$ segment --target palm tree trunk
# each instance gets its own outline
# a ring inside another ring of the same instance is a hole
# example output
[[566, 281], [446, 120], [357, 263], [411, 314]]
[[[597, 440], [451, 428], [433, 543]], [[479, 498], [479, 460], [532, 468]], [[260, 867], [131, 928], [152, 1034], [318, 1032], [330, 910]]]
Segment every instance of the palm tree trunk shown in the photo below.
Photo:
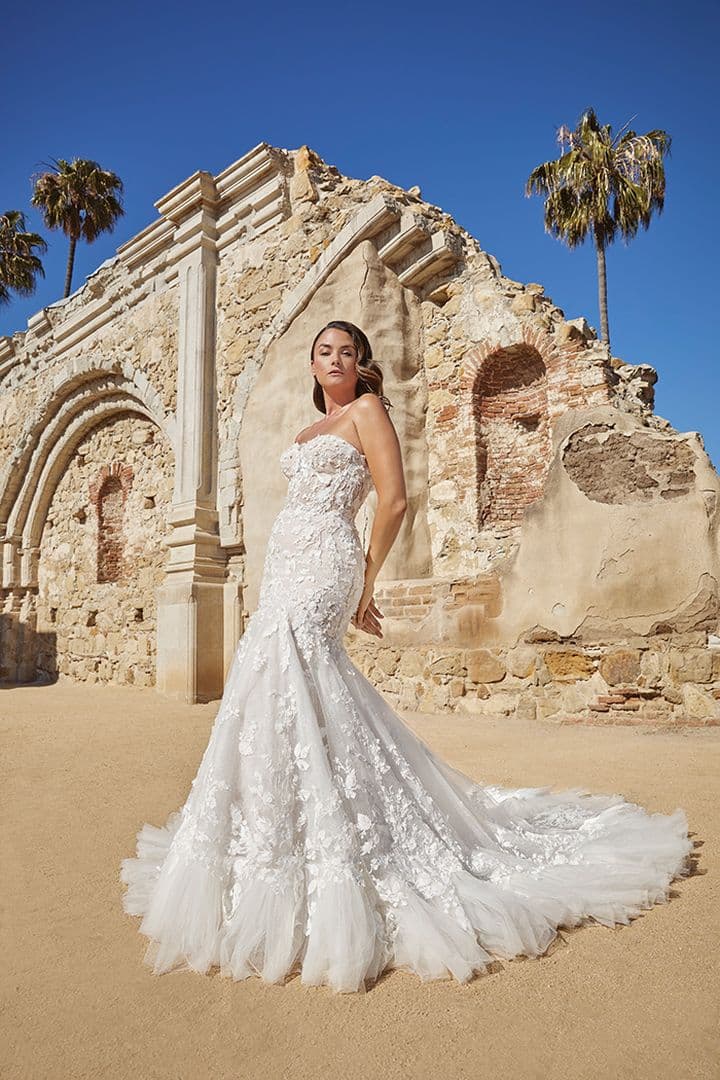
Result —
[[64, 298], [67, 298], [70, 294], [73, 269], [76, 244], [76, 238], [71, 236], [66, 272]]
[[595, 233], [595, 241], [597, 256], [598, 284], [598, 297], [601, 327], [601, 340], [607, 344], [608, 350], [610, 346], [607, 302], [607, 287], [606, 270], [605, 249], [603, 241]]

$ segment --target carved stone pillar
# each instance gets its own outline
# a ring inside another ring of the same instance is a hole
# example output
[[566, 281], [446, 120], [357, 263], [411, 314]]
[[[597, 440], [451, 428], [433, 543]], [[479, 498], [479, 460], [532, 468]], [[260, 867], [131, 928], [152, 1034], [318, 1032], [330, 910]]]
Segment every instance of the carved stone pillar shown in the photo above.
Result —
[[217, 448], [215, 345], [216, 270], [217, 266], [215, 213], [217, 196], [212, 175], [199, 171], [155, 204], [161, 214], [175, 224], [174, 246], [180, 290], [179, 318], [176, 465], [173, 501], [169, 516], [171, 531], [165, 581], [158, 591], [157, 690], [190, 703], [220, 697], [223, 685], [223, 608], [226, 558], [220, 546], [216, 492]]
[[37, 647], [36, 643], [37, 625], [37, 597], [34, 591], [26, 590], [20, 599], [19, 610], [18, 631], [16, 661], [16, 680], [22, 683], [31, 682], [37, 677]]
[[228, 558], [227, 577], [225, 585], [224, 598], [224, 678], [227, 678], [239, 640], [244, 632], [246, 623], [243, 600], [244, 592], [244, 572], [245, 560], [243, 556], [236, 547], [227, 550]]

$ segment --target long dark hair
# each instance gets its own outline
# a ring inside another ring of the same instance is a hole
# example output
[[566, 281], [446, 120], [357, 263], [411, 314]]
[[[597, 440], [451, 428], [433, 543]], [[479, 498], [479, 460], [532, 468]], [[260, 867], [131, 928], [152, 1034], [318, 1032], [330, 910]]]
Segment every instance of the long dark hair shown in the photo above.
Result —
[[[369, 340], [364, 332], [353, 323], [342, 320], [332, 320], [319, 330], [312, 343], [309, 358], [313, 359], [316, 342], [325, 330], [333, 328], [347, 332], [351, 337], [358, 353], [357, 365], [358, 375], [356, 390], [356, 396], [369, 392], [375, 393], [388, 410], [393, 405], [383, 393], [383, 374], [381, 369], [372, 357], [372, 350]], [[313, 391], [313, 401], [317, 409], [322, 413], [326, 412], [323, 389], [315, 377]]]

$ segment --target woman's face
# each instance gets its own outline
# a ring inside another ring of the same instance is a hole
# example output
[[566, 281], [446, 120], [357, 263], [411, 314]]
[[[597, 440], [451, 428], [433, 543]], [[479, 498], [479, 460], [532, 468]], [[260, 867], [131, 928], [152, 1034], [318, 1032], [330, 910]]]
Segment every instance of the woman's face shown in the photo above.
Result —
[[340, 391], [339, 398], [347, 397], [348, 391], [354, 395], [357, 379], [355, 367], [358, 356], [358, 351], [349, 332], [336, 328], [329, 328], [322, 333], [315, 345], [313, 353], [312, 371], [323, 388], [335, 396], [334, 391]]

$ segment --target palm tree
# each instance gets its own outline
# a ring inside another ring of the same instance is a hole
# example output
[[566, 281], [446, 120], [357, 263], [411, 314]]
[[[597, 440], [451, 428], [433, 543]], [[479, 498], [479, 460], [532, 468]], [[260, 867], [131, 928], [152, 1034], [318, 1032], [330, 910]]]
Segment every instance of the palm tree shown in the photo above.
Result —
[[525, 195], [539, 194], [545, 196], [545, 231], [565, 241], [571, 248], [581, 245], [591, 230], [597, 255], [599, 304], [602, 340], [609, 346], [605, 249], [620, 234], [625, 242], [635, 236], [640, 226], [648, 229], [653, 210], [663, 211], [666, 179], [662, 157], [670, 151], [671, 138], [664, 130], [653, 130], [644, 135], [623, 128], [613, 137], [610, 124], [601, 126], [593, 109], [588, 107], [572, 131], [565, 126], [559, 127], [557, 138], [563, 152], [567, 143], [568, 149], [560, 158], [537, 165], [526, 182]]
[[71, 239], [67, 264], [64, 298], [70, 294], [76, 243], [81, 237], [91, 244], [100, 233], [112, 230], [116, 221], [125, 212], [116, 196], [123, 191], [122, 181], [115, 173], [102, 169], [97, 162], [86, 159], [75, 159], [70, 163], [60, 158], [48, 167], [51, 171], [34, 175], [35, 185], [31, 203], [42, 210], [46, 226], [50, 228], [60, 228]]
[[40, 259], [33, 249], [44, 252], [47, 248], [47, 243], [39, 234], [26, 231], [25, 216], [20, 210], [9, 210], [0, 215], [0, 306], [9, 303], [11, 299], [10, 289], [22, 295], [31, 295], [36, 289], [36, 274], [44, 275], [44, 269]]

